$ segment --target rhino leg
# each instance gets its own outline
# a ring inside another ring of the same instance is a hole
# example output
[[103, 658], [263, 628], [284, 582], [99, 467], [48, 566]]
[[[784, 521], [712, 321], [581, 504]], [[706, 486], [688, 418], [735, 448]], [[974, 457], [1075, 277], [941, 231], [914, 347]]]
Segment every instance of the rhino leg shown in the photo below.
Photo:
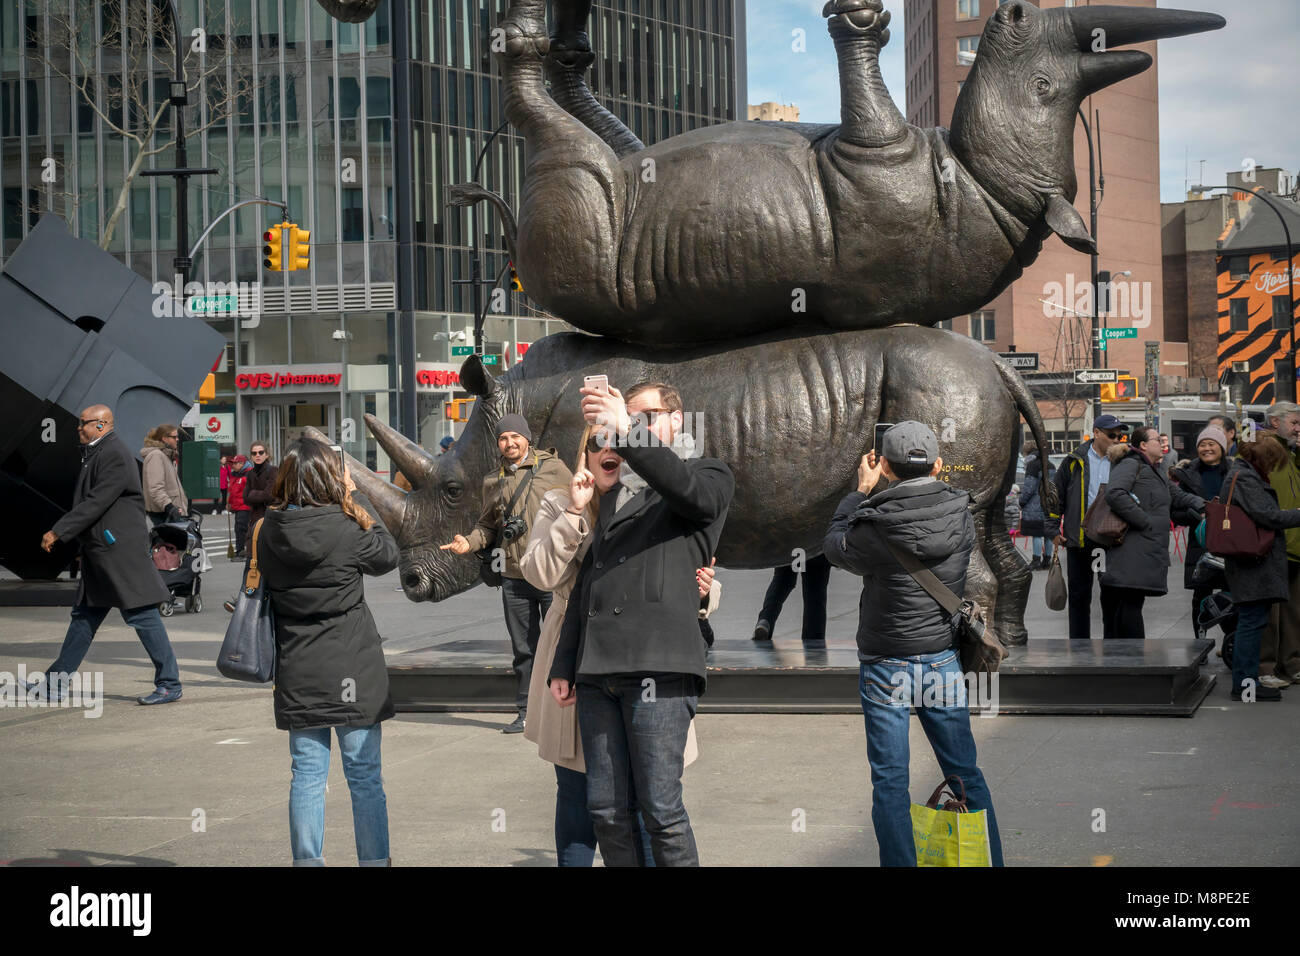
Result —
[[1003, 507], [996, 501], [987, 510], [987, 533], [980, 537], [979, 547], [997, 579], [997, 602], [991, 620], [1001, 642], [1006, 646], [1022, 646], [1028, 642], [1027, 630], [1024, 624], [1024, 615], [1030, 593], [1032, 573], [1011, 539]]
[[841, 125], [838, 135], [840, 142], [871, 148], [891, 145], [904, 139], [908, 133], [907, 123], [889, 94], [880, 69], [879, 54], [889, 38], [888, 24], [890, 17], [881, 0], [828, 0], [822, 14], [829, 18], [828, 29], [837, 52], [841, 93]]
[[644, 149], [644, 145], [620, 120], [601, 105], [592, 94], [584, 77], [595, 57], [586, 31], [592, 0], [552, 0], [553, 26], [550, 38], [550, 47], [544, 62], [545, 73], [550, 85], [550, 93], [555, 102], [599, 136], [620, 158]]
[[988, 532], [988, 511], [984, 509], [977, 509], [972, 512], [976, 533], [976, 545], [972, 552], [968, 567], [964, 597], [980, 604], [988, 617], [994, 618], [998, 607], [999, 583], [997, 576], [986, 560], [983, 545], [985, 537]]

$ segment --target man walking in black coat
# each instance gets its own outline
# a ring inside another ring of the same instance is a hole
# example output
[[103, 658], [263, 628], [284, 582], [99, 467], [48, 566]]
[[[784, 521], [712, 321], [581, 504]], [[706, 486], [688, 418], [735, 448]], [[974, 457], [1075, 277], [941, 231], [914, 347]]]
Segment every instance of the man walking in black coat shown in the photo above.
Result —
[[[573, 588], [549, 677], [550, 691], [562, 708], [578, 703], [580, 731], [587, 772], [588, 806], [605, 866], [639, 865], [640, 842], [628, 790], [631, 781], [658, 866], [698, 866], [698, 852], [682, 797], [681, 776], [688, 728], [705, 684], [706, 647], [698, 624], [699, 594], [695, 569], [710, 566], [734, 492], [734, 478], [726, 463], [713, 459], [685, 459], [684, 447], [674, 443], [683, 423], [683, 407], [676, 388], [657, 382], [634, 385], [624, 398], [617, 389], [582, 388], [584, 417], [613, 431], [626, 467], [619, 483], [602, 496], [592, 542]], [[648, 430], [639, 419], [634, 428], [629, 416], [648, 416]]]
[[172, 702], [182, 697], [178, 666], [157, 606], [171, 597], [149, 555], [149, 544], [140, 477], [135, 460], [113, 429], [113, 414], [107, 406], [97, 405], [82, 411], [78, 434], [83, 447], [83, 459], [71, 509], [43, 536], [41, 545], [48, 553], [57, 541], [76, 539], [81, 549], [80, 583], [70, 624], [58, 659], [47, 669], [45, 693], [54, 701], [66, 694], [66, 678], [78, 669], [97, 631], [111, 608], [119, 608], [126, 623], [134, 628], [155, 666], [155, 692], [136, 700], [145, 705]]

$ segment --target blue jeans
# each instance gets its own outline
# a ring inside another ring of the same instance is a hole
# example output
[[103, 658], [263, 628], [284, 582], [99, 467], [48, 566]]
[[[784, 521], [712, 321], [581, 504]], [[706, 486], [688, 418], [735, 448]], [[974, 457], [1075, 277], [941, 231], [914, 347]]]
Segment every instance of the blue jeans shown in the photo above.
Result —
[[[157, 606], [152, 604], [130, 609], [121, 609], [120, 613], [126, 624], [135, 630], [155, 668], [154, 683], [159, 690], [168, 691], [181, 689], [177, 662]], [[99, 628], [108, 614], [110, 608], [78, 604], [72, 608], [70, 623], [57, 659], [47, 670], [47, 674], [70, 674], [78, 670]]]
[[[698, 852], [682, 797], [681, 779], [688, 728], [697, 708], [694, 676], [679, 674], [642, 674], [601, 677], [598, 683], [582, 681], [576, 685], [579, 724], [587, 770], [588, 804], [605, 866], [639, 866], [640, 836], [632, 805], [633, 789], [650, 839], [652, 856], [657, 866], [698, 866]], [[653, 687], [642, 682], [653, 678]]]
[[1268, 623], [1271, 609], [1271, 602], [1256, 601], [1237, 604], [1238, 620], [1232, 656], [1233, 689], [1239, 693], [1247, 679], [1258, 684], [1261, 647], [1263, 632]]
[[[344, 773], [351, 793], [356, 849], [360, 866], [386, 866], [390, 855], [386, 802], [381, 773], [381, 723], [367, 726], [341, 726], [333, 728], [338, 736]], [[289, 806], [291, 848], [294, 866], [323, 866], [325, 791], [330, 761], [330, 727], [290, 731], [292, 777]]]
[[[557, 787], [557, 798], [555, 818], [555, 833], [558, 867], [589, 867], [593, 865], [597, 842], [593, 821], [587, 806], [587, 776], [583, 773], [556, 765]], [[654, 867], [651, 845], [640, 810], [634, 810], [640, 837], [637, 848], [645, 866]], [[633, 805], [635, 809], [635, 798], [633, 793]]]
[[1002, 849], [989, 787], [976, 763], [976, 748], [971, 731], [965, 684], [957, 650], [951, 649], [940, 652], [860, 664], [860, 695], [864, 715], [872, 786], [872, 820], [879, 847], [881, 866], [916, 866], [916, 854], [910, 810], [909, 775], [909, 705], [914, 705], [943, 775], [956, 775], [963, 781], [969, 810], [986, 810], [992, 865], [1003, 866]]

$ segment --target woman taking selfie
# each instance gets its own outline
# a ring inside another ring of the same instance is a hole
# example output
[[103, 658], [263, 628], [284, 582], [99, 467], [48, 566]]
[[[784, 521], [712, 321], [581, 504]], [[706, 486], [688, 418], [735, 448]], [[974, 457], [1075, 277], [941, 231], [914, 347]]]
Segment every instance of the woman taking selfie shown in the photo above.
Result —
[[386, 800], [381, 777], [381, 722], [393, 716], [386, 665], [377, 628], [365, 600], [362, 575], [381, 575], [395, 568], [400, 552], [365, 496], [359, 493], [334, 450], [306, 437], [291, 444], [282, 460], [269, 509], [249, 548], [254, 549], [274, 613], [277, 649], [274, 698], [276, 726], [289, 731], [292, 768], [289, 809], [291, 846], [294, 866], [323, 866], [325, 787], [329, 769], [331, 728], [338, 738], [344, 772], [351, 794], [357, 857], [361, 866], [390, 866]]
[[[613, 449], [602, 446], [589, 425], [584, 431], [568, 494], [557, 489], [545, 493], [519, 567], [528, 581], [537, 588], [554, 592], [552, 603], [543, 622], [530, 683], [525, 738], [537, 743], [540, 757], [556, 765], [557, 791], [555, 830], [558, 866], [592, 866], [597, 843], [594, 828], [587, 807], [586, 774], [579, 731], [577, 707], [560, 707], [549, 692], [547, 682], [571, 590], [591, 541], [602, 496], [620, 483], [625, 474], [623, 460]], [[696, 575], [701, 597], [701, 618], [717, 608], [721, 588], [711, 567], [698, 569]], [[683, 762], [688, 766], [698, 755], [693, 721], [688, 732]], [[654, 866], [644, 826], [640, 845], [646, 865]]]

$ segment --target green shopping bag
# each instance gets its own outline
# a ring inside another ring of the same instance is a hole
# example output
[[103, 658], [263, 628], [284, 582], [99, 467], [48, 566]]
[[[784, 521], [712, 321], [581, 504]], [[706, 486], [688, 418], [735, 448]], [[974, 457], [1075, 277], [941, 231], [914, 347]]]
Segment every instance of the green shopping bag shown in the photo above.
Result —
[[[971, 811], [967, 809], [964, 785], [960, 778], [954, 775], [946, 778], [936, 789], [926, 805], [911, 804], [911, 812], [918, 867], [991, 867], [991, 851], [987, 826], [987, 810]], [[949, 798], [940, 808], [939, 800], [945, 788], [952, 780], [960, 790], [960, 798], [950, 789]]]

